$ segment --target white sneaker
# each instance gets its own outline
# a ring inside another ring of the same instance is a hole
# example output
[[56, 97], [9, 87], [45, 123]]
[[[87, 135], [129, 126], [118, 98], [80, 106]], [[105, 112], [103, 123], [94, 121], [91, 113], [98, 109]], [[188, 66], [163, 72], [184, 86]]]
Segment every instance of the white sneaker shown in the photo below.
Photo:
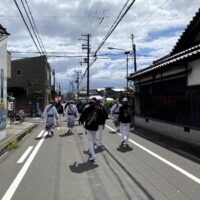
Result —
[[93, 162], [97, 161], [96, 160], [95, 158], [90, 157], [89, 156], [88, 161]]

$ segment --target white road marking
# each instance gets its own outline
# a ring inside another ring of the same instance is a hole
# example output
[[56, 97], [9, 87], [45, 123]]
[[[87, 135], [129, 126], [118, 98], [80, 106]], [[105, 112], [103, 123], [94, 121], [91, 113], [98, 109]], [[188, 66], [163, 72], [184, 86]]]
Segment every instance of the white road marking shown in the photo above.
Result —
[[[185, 170], [178, 166], [174, 164], [162, 157], [158, 155], [150, 150], [139, 144], [135, 142], [131, 139], [129, 139], [130, 142], [137, 146], [151, 155], [155, 157], [169, 166], [173, 168], [179, 172], [183, 174], [197, 183], [200, 184], [200, 178], [197, 177]], [[106, 126], [107, 128], [111, 130], [116, 132], [115, 130], [107, 125]], [[118, 135], [121, 135], [119, 132]]]
[[0, 159], [4, 157], [8, 152], [6, 151], [5, 153], [0, 156]]
[[42, 130], [38, 135], [37, 138], [41, 138], [43, 134], [45, 131], [46, 130]]
[[17, 162], [18, 163], [23, 163], [26, 158], [33, 148], [33, 146], [29, 146], [27, 149]]
[[45, 138], [48, 133], [46, 131], [45, 134], [44, 134], [42, 139], [38, 142], [37, 146], [36, 146], [26, 162], [23, 166], [22, 168], [10, 186], [1, 200], [10, 200], [14, 194], [19, 185], [27, 171], [33, 160], [41, 146], [44, 141]]

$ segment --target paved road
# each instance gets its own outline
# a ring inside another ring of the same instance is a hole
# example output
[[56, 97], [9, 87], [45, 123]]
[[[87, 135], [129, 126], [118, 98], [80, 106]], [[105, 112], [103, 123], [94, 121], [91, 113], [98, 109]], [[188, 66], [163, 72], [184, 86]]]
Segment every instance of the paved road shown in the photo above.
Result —
[[[131, 138], [129, 148], [123, 149], [119, 147], [121, 139], [119, 135], [114, 131], [112, 122], [108, 120], [104, 136], [104, 148], [97, 148], [97, 160], [94, 164], [87, 161], [88, 157], [87, 152], [87, 140], [82, 126], [76, 126], [73, 135], [66, 135], [66, 128], [64, 122], [60, 130], [56, 129], [55, 137], [45, 138], [44, 123], [40, 122], [40, 124], [30, 135], [22, 141], [20, 147], [0, 163], [0, 199], [5, 200], [71, 200], [127, 200], [200, 200], [200, 166], [198, 162], [193, 161], [161, 146], [136, 134], [131, 134]], [[38, 137], [39, 133], [43, 136]]]

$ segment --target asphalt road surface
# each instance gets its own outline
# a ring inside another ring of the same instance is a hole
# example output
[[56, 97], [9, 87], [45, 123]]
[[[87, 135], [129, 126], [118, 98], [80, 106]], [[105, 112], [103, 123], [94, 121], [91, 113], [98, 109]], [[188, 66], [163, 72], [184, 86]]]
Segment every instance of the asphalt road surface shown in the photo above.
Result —
[[115, 132], [112, 121], [108, 120], [105, 128], [103, 141], [104, 147], [98, 147], [96, 150], [96, 163], [88, 162], [88, 150], [87, 139], [82, 125], [76, 125], [73, 134], [67, 134], [66, 122], [63, 122], [61, 127], [55, 129], [55, 135], [47, 138], [44, 129], [44, 122], [38, 121], [39, 126], [27, 137], [21, 142], [19, 148], [15, 150], [6, 158], [0, 162], [0, 200], [7, 200], [11, 199], [16, 200], [200, 200], [200, 164], [195, 160], [175, 152], [165, 146], [162, 146], [155, 142], [139, 135], [135, 133], [131, 133], [131, 138], [129, 142], [129, 146], [125, 149], [120, 147], [121, 135]]

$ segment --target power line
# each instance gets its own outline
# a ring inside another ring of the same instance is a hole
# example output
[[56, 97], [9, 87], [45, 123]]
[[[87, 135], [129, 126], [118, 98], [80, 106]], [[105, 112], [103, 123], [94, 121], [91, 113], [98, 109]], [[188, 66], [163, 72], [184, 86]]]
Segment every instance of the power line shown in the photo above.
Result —
[[161, 8], [168, 2], [173, 1], [171, 0], [166, 0], [164, 1], [159, 5], [157, 10], [151, 14], [146, 17], [146, 18], [141, 21], [143, 22], [138, 23], [138, 27], [137, 24], [134, 28], [134, 31], [132, 31], [128, 34], [130, 39], [131, 35], [132, 32], [133, 32], [135, 36], [137, 33], [138, 32], [142, 30], [140, 29], [142, 29], [147, 25], [149, 26], [151, 20], [159, 11], [160, 13], [160, 8]]
[[23, 0], [21, 0], [22, 5], [27, 16], [30, 24], [33, 32], [35, 36], [41, 50], [42, 51], [43, 51], [42, 47], [40, 43], [36, 33], [35, 30], [35, 29], [30, 18], [25, 6]]
[[29, 6], [26, 0], [25, 1], [25, 2], [29, 11], [31, 17], [33, 22], [33, 24], [38, 35], [39, 39], [39, 40], [44, 51], [46, 54], [46, 51], [42, 41], [39, 33], [36, 25], [32, 14]]
[[[101, 43], [99, 45], [97, 49], [94, 54], [94, 58], [92, 62], [90, 63], [89, 68], [94, 64], [97, 59], [97, 55], [96, 57], [98, 51], [99, 51], [106, 41], [113, 32], [117, 26], [121, 21], [123, 18], [127, 13], [135, 1], [136, 0], [132, 0], [132, 1], [126, 9], [122, 15], [122, 13], [125, 8], [127, 5], [129, 1], [130, 0], [127, 0], [127, 1], [121, 10], [119, 14], [113, 24], [108, 32]], [[86, 69], [81, 79], [80, 83], [81, 83], [85, 75], [86, 75], [87, 69]]]
[[125, 7], [129, 1], [130, 0], [127, 0], [127, 1], [120, 12], [117, 18], [117, 21], [116, 19], [108, 32], [101, 43], [100, 44], [94, 54], [96, 55], [97, 53], [101, 48], [112, 33], [115, 29], [117, 26], [121, 21], [126, 14], [129, 10], [135, 1], [136, 0], [133, 0], [125, 11], [122, 15], [120, 18], [120, 16], [122, 12], [125, 8]]
[[36, 43], [30, 30], [23, 15], [20, 8], [19, 7], [18, 2], [17, 4], [16, 0], [14, 0], [15, 3], [17, 7], [18, 11], [19, 11], [24, 23], [25, 23], [25, 25], [34, 43], [39, 53], [42, 55]]

